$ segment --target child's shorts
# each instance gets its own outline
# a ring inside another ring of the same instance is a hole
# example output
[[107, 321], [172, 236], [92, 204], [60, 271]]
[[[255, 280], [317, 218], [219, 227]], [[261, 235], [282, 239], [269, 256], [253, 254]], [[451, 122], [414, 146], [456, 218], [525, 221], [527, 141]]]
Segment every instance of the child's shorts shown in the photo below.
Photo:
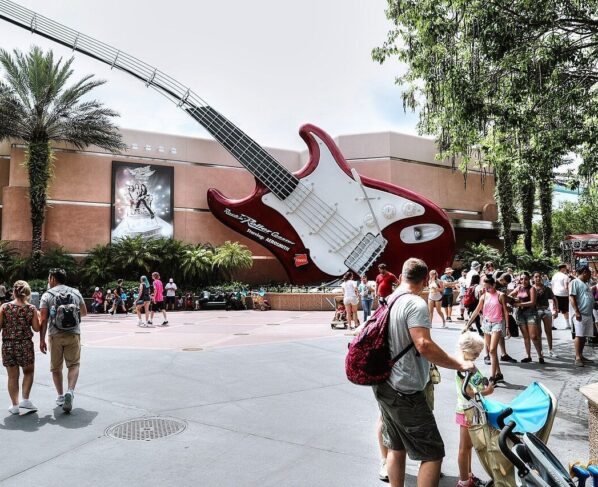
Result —
[[461, 413], [457, 412], [456, 415], [456, 423], [460, 426], [467, 428], [471, 427], [470, 426], [464, 413]]

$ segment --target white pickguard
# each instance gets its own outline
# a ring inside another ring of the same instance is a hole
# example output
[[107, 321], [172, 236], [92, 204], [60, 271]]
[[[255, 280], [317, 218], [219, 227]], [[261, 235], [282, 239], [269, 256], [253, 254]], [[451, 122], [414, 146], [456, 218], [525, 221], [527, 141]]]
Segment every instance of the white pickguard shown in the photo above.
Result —
[[[372, 188], [364, 187], [374, 213], [373, 215], [363, 193], [362, 186], [343, 171], [338, 165], [328, 147], [321, 139], [313, 134], [320, 147], [320, 161], [313, 173], [300, 180], [300, 184], [290, 196], [283, 201], [279, 200], [274, 194], [268, 193], [262, 197], [263, 203], [277, 211], [285, 217], [301, 238], [315, 265], [323, 272], [332, 275], [340, 275], [347, 271], [346, 259], [366, 233], [378, 234], [377, 222], [381, 230], [401, 219], [422, 215], [425, 210], [423, 206], [405, 198]], [[401, 238], [405, 244], [419, 243], [438, 237], [443, 231], [442, 227], [435, 225], [418, 225], [416, 229], [405, 228], [401, 233]], [[345, 222], [354, 232], [356, 228], [360, 235], [338, 251], [331, 247], [330, 240], [339, 234], [339, 221]], [[313, 232], [310, 223], [319, 218], [323, 221], [327, 219], [326, 208], [336, 209], [335, 218], [317, 232]]]

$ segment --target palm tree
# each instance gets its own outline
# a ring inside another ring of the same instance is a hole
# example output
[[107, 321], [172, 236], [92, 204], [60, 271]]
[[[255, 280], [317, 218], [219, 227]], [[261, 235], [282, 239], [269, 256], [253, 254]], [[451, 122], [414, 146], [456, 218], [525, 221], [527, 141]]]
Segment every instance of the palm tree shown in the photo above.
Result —
[[188, 247], [185, 243], [180, 240], [163, 238], [154, 239], [149, 242], [156, 254], [160, 256], [160, 260], [156, 269], [161, 275], [163, 279], [167, 279], [173, 277], [177, 282], [181, 280], [182, 274], [180, 267], [180, 261], [184, 252]]
[[156, 253], [155, 249], [150, 242], [145, 241], [141, 236], [130, 237], [129, 235], [115, 242], [112, 246], [114, 267], [120, 269], [124, 272], [127, 277], [131, 277], [136, 281], [139, 277], [140, 273], [148, 274], [160, 260], [160, 256]]
[[0, 241], [0, 276], [2, 279], [6, 279], [17, 254], [16, 250], [12, 247], [10, 243], [6, 241]]
[[94, 145], [112, 152], [120, 151], [125, 147], [116, 126], [110, 120], [118, 114], [94, 100], [81, 100], [105, 81], [93, 80], [90, 74], [71, 85], [66, 86], [73, 73], [71, 66], [74, 59], [56, 61], [51, 51], [44, 53], [39, 47], [32, 47], [27, 55], [15, 49], [12, 54], [0, 48], [0, 66], [4, 69], [5, 80], [0, 82], [0, 140], [9, 139], [24, 141], [26, 146], [26, 166], [28, 171], [32, 229], [32, 263], [34, 272], [39, 272], [42, 249], [42, 232], [47, 202], [47, 188], [52, 175], [53, 143], [59, 142], [68, 143], [79, 149]]
[[107, 245], [99, 245], [90, 250], [83, 264], [82, 273], [87, 282], [93, 284], [104, 284], [110, 281], [114, 276], [114, 265], [112, 248]]
[[201, 244], [195, 246], [191, 246], [183, 250], [180, 260], [180, 266], [184, 279], [188, 282], [196, 280], [206, 280], [212, 270], [214, 255], [213, 251]]
[[232, 276], [235, 271], [243, 269], [250, 269], [253, 264], [252, 253], [248, 250], [246, 246], [236, 242], [226, 241], [225, 243], [217, 248], [213, 261], [213, 266], [220, 270], [228, 280], [232, 280]]

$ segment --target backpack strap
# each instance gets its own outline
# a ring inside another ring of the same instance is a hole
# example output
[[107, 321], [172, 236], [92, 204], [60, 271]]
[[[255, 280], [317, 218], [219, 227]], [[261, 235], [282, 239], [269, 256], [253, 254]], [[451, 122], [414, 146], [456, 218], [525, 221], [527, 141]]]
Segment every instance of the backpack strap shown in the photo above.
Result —
[[[414, 344], [409, 334], [410, 344], [406, 347], [396, 356], [391, 360], [391, 364], [394, 366], [395, 362], [396, 363], [414, 347]], [[401, 293], [397, 295], [392, 297], [392, 299], [388, 301], [389, 313], [389, 321], [390, 319], [390, 310], [391, 306], [403, 296], [414, 293], [408, 292]], [[416, 350], [416, 356], [420, 356], [420, 352]]]

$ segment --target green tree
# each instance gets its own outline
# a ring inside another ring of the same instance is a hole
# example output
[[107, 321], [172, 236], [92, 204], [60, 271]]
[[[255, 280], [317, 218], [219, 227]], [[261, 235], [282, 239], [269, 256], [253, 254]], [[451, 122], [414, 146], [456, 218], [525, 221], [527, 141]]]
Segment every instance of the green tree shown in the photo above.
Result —
[[201, 244], [190, 246], [184, 249], [180, 258], [180, 267], [183, 277], [187, 283], [195, 283], [198, 281], [203, 282], [208, 281], [211, 273], [214, 260], [214, 252], [210, 249]]
[[[597, 30], [593, 13], [597, 5], [595, 0], [581, 4], [564, 0], [551, 0], [547, 2], [530, 2], [526, 0], [497, 0], [490, 2], [462, 0], [389, 0], [387, 14], [394, 25], [384, 45], [373, 52], [374, 59], [380, 62], [394, 56], [407, 65], [407, 71], [396, 80], [403, 89], [404, 108], [420, 109], [419, 131], [437, 136], [440, 158], [448, 157], [466, 173], [470, 163], [491, 167], [497, 177], [497, 197], [506, 253], [513, 252], [509, 225], [512, 221], [514, 198], [506, 198], [508, 190], [504, 183], [516, 167], [525, 162], [531, 170], [533, 161], [542, 160], [542, 175], [530, 170], [522, 173], [546, 184], [552, 176], [550, 164], [569, 151], [575, 151], [581, 142], [590, 140], [587, 134], [594, 130], [595, 95], [591, 90], [597, 79], [595, 67], [595, 42], [591, 41]], [[524, 191], [526, 220], [530, 194], [529, 187]], [[543, 209], [549, 211], [545, 199]]]
[[0, 241], [0, 279], [6, 279], [9, 277], [10, 269], [14, 262], [17, 253], [10, 243], [6, 241]]
[[67, 86], [73, 72], [71, 68], [73, 58], [63, 62], [62, 58], [56, 61], [51, 51], [44, 54], [40, 48], [34, 46], [26, 55], [16, 49], [12, 54], [0, 49], [0, 64], [4, 71], [4, 81], [0, 81], [0, 140], [11, 139], [26, 142], [26, 166], [28, 171], [32, 229], [32, 264], [34, 272], [39, 272], [42, 253], [42, 231], [47, 203], [48, 184], [52, 176], [53, 143], [60, 142], [67, 143], [79, 149], [92, 145], [114, 152], [119, 151], [125, 147], [116, 126], [110, 121], [118, 114], [94, 100], [83, 100], [93, 89], [103, 84], [101, 80], [93, 80], [91, 74]]
[[228, 281], [232, 280], [232, 276], [235, 271], [251, 268], [253, 264], [252, 253], [248, 250], [246, 246], [236, 242], [226, 241], [225, 243], [218, 247], [213, 259], [213, 266], [219, 270]]
[[143, 273], [147, 275], [152, 271], [160, 260], [161, 256], [157, 254], [154, 246], [150, 242], [146, 241], [140, 236], [131, 237], [127, 236], [112, 244], [113, 260], [115, 268], [126, 277], [136, 281], [140, 277], [139, 274]]
[[189, 247], [179, 240], [161, 238], [152, 240], [148, 243], [152, 246], [152, 250], [156, 255], [160, 256], [156, 269], [160, 274], [164, 280], [172, 277], [178, 282], [182, 276], [181, 265], [181, 260], [185, 251]]
[[104, 284], [114, 279], [114, 268], [113, 249], [108, 245], [98, 245], [90, 250], [83, 263], [82, 270], [82, 274], [87, 284], [93, 285]]

